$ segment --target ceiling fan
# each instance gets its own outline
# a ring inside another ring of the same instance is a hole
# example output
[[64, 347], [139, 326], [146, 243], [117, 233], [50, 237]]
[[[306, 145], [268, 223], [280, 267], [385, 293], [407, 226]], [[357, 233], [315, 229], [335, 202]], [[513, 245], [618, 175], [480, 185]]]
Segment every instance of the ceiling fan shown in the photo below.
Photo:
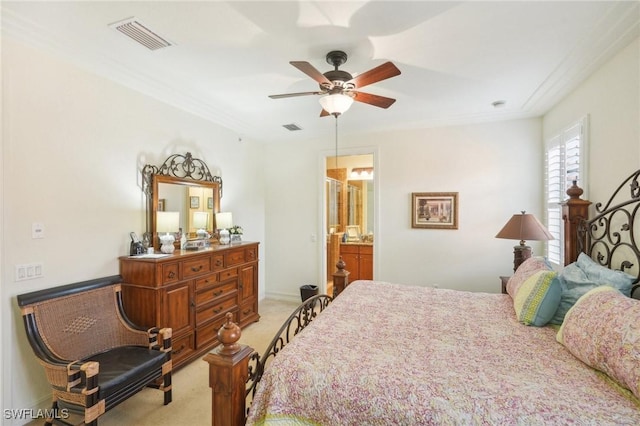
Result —
[[[327, 63], [334, 66], [334, 70], [322, 73], [307, 61], [291, 61], [290, 64], [309, 76], [319, 84], [320, 91], [303, 92], [273, 95], [268, 96], [273, 99], [312, 95], [343, 95], [332, 98], [339, 100], [346, 100], [348, 104], [344, 110], [348, 108], [353, 100], [386, 109], [392, 105], [396, 100], [394, 99], [368, 93], [360, 92], [359, 89], [366, 86], [401, 74], [400, 70], [390, 61], [354, 77], [350, 73], [337, 69], [347, 61], [347, 55], [344, 51], [330, 51], [326, 56]], [[326, 96], [320, 99], [323, 107], [320, 117], [340, 114], [339, 108], [330, 113], [322, 102], [330, 96]]]

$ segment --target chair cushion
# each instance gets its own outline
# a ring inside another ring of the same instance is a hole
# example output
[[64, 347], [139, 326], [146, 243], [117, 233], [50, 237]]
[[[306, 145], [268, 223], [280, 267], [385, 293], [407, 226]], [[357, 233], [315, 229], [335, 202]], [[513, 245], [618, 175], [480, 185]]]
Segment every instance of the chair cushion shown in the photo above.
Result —
[[129, 392], [132, 388], [139, 389], [149, 383], [149, 376], [162, 377], [162, 365], [166, 362], [167, 353], [138, 346], [124, 346], [113, 348], [108, 351], [85, 358], [83, 361], [94, 361], [99, 362], [99, 399], [107, 399], [123, 391]]

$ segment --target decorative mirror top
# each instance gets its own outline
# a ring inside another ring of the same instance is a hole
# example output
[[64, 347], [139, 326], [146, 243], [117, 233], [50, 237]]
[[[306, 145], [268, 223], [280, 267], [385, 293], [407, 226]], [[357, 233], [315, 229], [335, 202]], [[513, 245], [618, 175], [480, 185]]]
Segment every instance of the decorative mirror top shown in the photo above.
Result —
[[186, 155], [176, 154], [169, 156], [161, 166], [157, 166], [150, 164], [145, 165], [142, 170], [143, 182], [143, 190], [147, 195], [151, 195], [152, 189], [152, 179], [154, 175], [169, 176], [197, 181], [214, 182], [219, 183], [220, 191], [220, 197], [222, 197], [222, 179], [218, 176], [213, 176], [206, 163], [202, 160], [192, 157], [191, 153], [187, 151]]

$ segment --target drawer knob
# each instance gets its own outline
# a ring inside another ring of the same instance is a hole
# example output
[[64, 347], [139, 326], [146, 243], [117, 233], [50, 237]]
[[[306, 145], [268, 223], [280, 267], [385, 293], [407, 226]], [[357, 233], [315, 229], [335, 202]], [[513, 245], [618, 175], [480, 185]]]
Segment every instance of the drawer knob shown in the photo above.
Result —
[[202, 265], [201, 265], [197, 267], [191, 267], [192, 272], [197, 272], [201, 270], [202, 269]]
[[222, 311], [224, 309], [221, 307], [217, 307], [219, 308], [213, 309], [213, 313], [216, 314]]
[[220, 290], [216, 291], [213, 293], [214, 297], [216, 297], [222, 294], [223, 294], [223, 290]]
[[221, 266], [222, 264], [222, 260], [218, 259], [215, 261], [215, 265], [217, 266]]
[[168, 273], [167, 277], [170, 279], [176, 278], [174, 277], [176, 276], [175, 272], [172, 271]]

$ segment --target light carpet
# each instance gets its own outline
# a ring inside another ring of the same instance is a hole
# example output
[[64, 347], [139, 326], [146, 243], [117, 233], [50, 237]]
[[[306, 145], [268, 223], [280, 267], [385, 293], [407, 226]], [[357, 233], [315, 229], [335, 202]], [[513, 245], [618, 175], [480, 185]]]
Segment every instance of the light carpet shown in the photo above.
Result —
[[[99, 425], [104, 426], [160, 426], [164, 425], [179, 426], [199, 426], [211, 425], [211, 390], [208, 383], [208, 370], [209, 364], [200, 358], [174, 372], [172, 376], [172, 402], [164, 407], [162, 393], [154, 389], [147, 388], [106, 413], [98, 419]], [[259, 311], [261, 317], [259, 321], [248, 326], [242, 331], [240, 343], [250, 346], [262, 354], [275, 334], [283, 323], [299, 304], [295, 302], [266, 299], [260, 302]], [[28, 423], [29, 426], [43, 423], [41, 420]]]

